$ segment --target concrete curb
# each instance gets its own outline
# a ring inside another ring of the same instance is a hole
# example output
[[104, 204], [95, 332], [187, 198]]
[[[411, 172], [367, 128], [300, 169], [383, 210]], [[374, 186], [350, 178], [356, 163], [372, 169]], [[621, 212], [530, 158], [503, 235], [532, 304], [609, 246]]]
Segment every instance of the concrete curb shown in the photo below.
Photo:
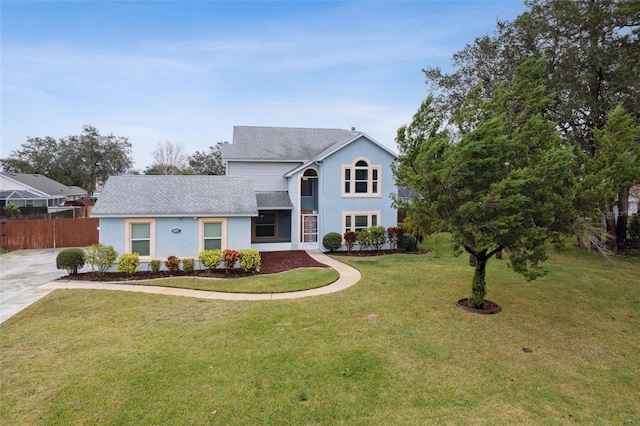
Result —
[[361, 279], [361, 274], [357, 269], [329, 257], [319, 250], [306, 250], [312, 258], [337, 270], [340, 277], [333, 283], [323, 287], [302, 291], [283, 293], [274, 293], [260, 294], [215, 292], [165, 287], [153, 286], [130, 285], [125, 282], [116, 283], [81, 281], [52, 281], [37, 287], [43, 290], [66, 289], [88, 289], [125, 291], [147, 293], [221, 300], [275, 300], [294, 299], [328, 294], [341, 291], [354, 285]]

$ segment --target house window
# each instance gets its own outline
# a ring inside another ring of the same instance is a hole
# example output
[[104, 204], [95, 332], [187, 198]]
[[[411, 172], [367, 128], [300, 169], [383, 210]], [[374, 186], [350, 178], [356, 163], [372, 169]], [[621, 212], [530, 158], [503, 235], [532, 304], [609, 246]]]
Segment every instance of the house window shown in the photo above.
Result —
[[226, 247], [226, 220], [224, 219], [205, 218], [200, 220], [199, 241], [199, 250], [213, 250], [217, 249], [224, 250]]
[[379, 222], [380, 214], [379, 212], [343, 212], [343, 233], [348, 231], [352, 231], [358, 233], [363, 229], [368, 228], [374, 226], [378, 226]]
[[256, 243], [277, 242], [291, 242], [291, 210], [272, 210], [270, 211], [259, 211], [259, 216], [252, 218], [252, 242]]
[[276, 212], [262, 212], [255, 220], [255, 238], [275, 238], [276, 234]]
[[203, 244], [204, 250], [209, 250], [222, 249], [222, 223], [218, 222], [205, 222], [203, 225]]
[[380, 196], [380, 183], [381, 167], [378, 165], [372, 165], [365, 159], [358, 159], [351, 165], [343, 165], [343, 197], [363, 197]]
[[314, 197], [314, 183], [317, 182], [317, 176], [318, 178], [317, 172], [313, 169], [309, 169], [304, 172], [302, 177], [301, 184], [301, 197]]
[[133, 219], [126, 221], [126, 238], [128, 242], [126, 250], [126, 253], [137, 253], [142, 258], [148, 258], [154, 256], [155, 221], [151, 219]]

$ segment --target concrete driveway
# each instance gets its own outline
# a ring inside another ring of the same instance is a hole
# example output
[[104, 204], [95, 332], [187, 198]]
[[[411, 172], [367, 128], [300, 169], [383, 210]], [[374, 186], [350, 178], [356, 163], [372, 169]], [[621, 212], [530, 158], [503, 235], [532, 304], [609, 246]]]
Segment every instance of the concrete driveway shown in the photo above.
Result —
[[0, 255], [0, 324], [21, 310], [53, 291], [53, 289], [42, 289], [38, 286], [66, 275], [66, 270], [56, 270], [56, 256], [63, 248], [57, 249], [44, 249], [20, 250]]

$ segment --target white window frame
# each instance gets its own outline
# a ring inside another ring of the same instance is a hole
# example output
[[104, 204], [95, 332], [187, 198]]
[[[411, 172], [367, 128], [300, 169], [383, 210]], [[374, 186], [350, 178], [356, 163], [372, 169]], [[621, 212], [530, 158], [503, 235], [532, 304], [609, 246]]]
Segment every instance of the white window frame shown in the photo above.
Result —
[[199, 243], [199, 252], [205, 250], [204, 247], [205, 238], [204, 237], [204, 227], [205, 223], [221, 223], [221, 250], [225, 250], [227, 247], [227, 218], [199, 218], [199, 234], [198, 239]]
[[[342, 165], [341, 174], [341, 187], [342, 197], [381, 197], [382, 191], [382, 169], [381, 165], [374, 165], [366, 158], [360, 157], [355, 159], [353, 163]], [[367, 192], [356, 192], [356, 183], [361, 181], [356, 180], [356, 170], [367, 170]], [[366, 162], [368, 166], [366, 168], [363, 166], [356, 166], [356, 164], [361, 161]], [[345, 178], [347, 169], [349, 172], [349, 179]], [[373, 192], [374, 183], [376, 184], [377, 190]], [[377, 179], [374, 179], [374, 170], [377, 175]], [[347, 192], [347, 183], [350, 189]]]
[[125, 219], [125, 254], [132, 254], [131, 225], [134, 224], [146, 223], [150, 225], [149, 250], [149, 256], [140, 256], [140, 261], [146, 261], [151, 260], [155, 258], [156, 227], [156, 220], [151, 218], [139, 218], [135, 219]]
[[[360, 211], [356, 212], [350, 211], [352, 212], [342, 212], [342, 236], [348, 231], [352, 230], [357, 233], [355, 221], [356, 216], [367, 216], [367, 226], [359, 228], [363, 229], [381, 225], [381, 216], [380, 211]], [[346, 225], [347, 217], [350, 217], [351, 223], [351, 227], [348, 229]], [[376, 225], [372, 225], [372, 218], [374, 215], [376, 218]]]

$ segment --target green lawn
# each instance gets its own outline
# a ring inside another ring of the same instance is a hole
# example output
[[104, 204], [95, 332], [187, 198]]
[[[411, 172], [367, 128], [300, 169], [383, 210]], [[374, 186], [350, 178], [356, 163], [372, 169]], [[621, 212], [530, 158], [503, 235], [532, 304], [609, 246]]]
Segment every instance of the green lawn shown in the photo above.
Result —
[[213, 279], [190, 277], [181, 277], [134, 281], [128, 281], [127, 284], [134, 285], [148, 285], [210, 291], [237, 293], [280, 293], [300, 291], [326, 286], [336, 281], [339, 277], [337, 271], [331, 268], [300, 268], [293, 270], [275, 274], [259, 275], [229, 279]]
[[560, 255], [552, 253], [546, 265], [549, 275], [529, 283], [508, 269], [505, 261], [490, 260], [487, 273], [488, 298], [502, 305], [502, 313], [485, 317], [456, 308], [455, 301], [469, 294], [472, 272], [465, 256], [399, 255], [373, 258], [339, 258], [362, 270], [363, 281], [340, 293], [294, 300], [247, 302], [216, 301], [112, 291], [58, 290], [0, 325], [0, 424], [290, 424], [294, 425], [483, 424], [627, 424], [640, 423], [640, 261], [636, 258], [608, 261], [573, 249]]

